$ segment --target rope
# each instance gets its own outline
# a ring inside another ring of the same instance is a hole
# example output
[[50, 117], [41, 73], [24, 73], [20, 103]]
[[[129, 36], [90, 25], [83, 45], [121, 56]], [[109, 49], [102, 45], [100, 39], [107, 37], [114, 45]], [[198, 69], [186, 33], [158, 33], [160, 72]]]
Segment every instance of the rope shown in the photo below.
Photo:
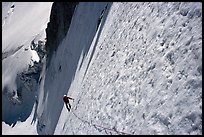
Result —
[[87, 124], [91, 125], [95, 127], [99, 127], [103, 129], [113, 131], [119, 134], [124, 135], [131, 135], [131, 134], [119, 131], [117, 131], [115, 127], [113, 129], [104, 127], [96, 124], [91, 124], [89, 121], [85, 120], [84, 120], [79, 117], [73, 112], [72, 112], [74, 116], [75, 114], [75, 118], [76, 117], [80, 120], [85, 123], [89, 123]]

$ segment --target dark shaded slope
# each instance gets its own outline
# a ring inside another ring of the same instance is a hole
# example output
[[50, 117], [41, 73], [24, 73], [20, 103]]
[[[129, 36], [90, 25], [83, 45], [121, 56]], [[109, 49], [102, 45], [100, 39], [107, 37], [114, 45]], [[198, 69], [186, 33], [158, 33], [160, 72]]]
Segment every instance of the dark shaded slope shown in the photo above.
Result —
[[64, 37], [65, 37], [70, 25], [71, 21], [75, 8], [78, 3], [79, 2], [54, 2], [52, 6], [50, 18], [50, 22], [49, 22], [46, 30], [47, 40], [46, 44], [47, 58], [47, 63], [49, 64], [50, 59], [53, 53], [53, 51], [56, 51], [58, 46]]

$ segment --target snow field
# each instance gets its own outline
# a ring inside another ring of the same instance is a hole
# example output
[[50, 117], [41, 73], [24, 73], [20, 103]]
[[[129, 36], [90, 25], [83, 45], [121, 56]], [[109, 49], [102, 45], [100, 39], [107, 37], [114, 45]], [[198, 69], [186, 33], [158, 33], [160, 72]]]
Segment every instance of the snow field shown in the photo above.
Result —
[[[18, 79], [16, 79], [17, 74], [28, 69], [28, 64], [33, 65], [34, 61], [40, 61], [36, 52], [29, 49], [32, 41], [37, 42], [45, 37], [44, 30], [48, 20], [51, 3], [43, 4], [45, 3], [15, 3], [3, 3], [2, 12], [2, 37], [3, 41], [2, 54], [2, 76], [3, 82], [2, 90], [3, 100], [2, 104], [4, 122], [2, 120], [3, 134], [34, 134], [47, 135], [58, 134], [103, 135], [112, 134], [116, 135], [120, 134], [143, 135], [151, 134], [192, 135], [202, 134], [202, 30], [202, 4], [197, 2], [153, 2], [155, 3], [145, 2], [86, 3], [80, 2], [76, 7], [68, 33], [52, 56], [49, 67], [44, 65], [40, 76], [39, 85], [31, 85], [36, 83], [32, 81], [27, 85]], [[24, 100], [21, 105], [12, 105], [7, 98], [8, 93], [16, 90], [21, 91]], [[76, 100], [70, 102], [72, 107], [71, 112], [68, 112], [63, 102], [62, 98], [65, 93]], [[97, 30], [98, 19], [106, 5], [107, 8]], [[9, 127], [4, 121], [12, 123], [13, 127]], [[29, 99], [32, 103], [28, 105], [26, 104]], [[45, 58], [41, 61], [46, 64]], [[19, 85], [24, 86], [19, 89]]]
[[[91, 64], [81, 85], [77, 98], [79, 100], [76, 104], [76, 110], [73, 110], [80, 118], [99, 124], [104, 127], [115, 128], [119, 131], [126, 132], [132, 134], [201, 134], [202, 125], [201, 124], [201, 117], [202, 111], [200, 102], [202, 98], [202, 74], [201, 70], [202, 66], [201, 45], [202, 24], [200, 12], [201, 12], [201, 3], [113, 3], [102, 32]], [[73, 128], [67, 129], [66, 133], [71, 134], [74, 132], [76, 134], [111, 134], [110, 132], [92, 127], [84, 123], [75, 124], [77, 119], [70, 114], [70, 124]], [[70, 95], [76, 98], [76, 93], [71, 92]], [[183, 10], [189, 14], [183, 15]]]

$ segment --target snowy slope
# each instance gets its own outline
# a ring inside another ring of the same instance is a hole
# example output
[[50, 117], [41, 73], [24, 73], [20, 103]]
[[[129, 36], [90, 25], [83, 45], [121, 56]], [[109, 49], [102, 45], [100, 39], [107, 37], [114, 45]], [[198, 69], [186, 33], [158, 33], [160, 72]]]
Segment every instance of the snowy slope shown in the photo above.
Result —
[[[31, 59], [34, 61], [38, 61], [39, 59], [35, 51], [33, 51], [29, 48], [31, 44], [31, 41], [35, 39], [39, 39], [44, 40], [45, 36], [45, 30], [47, 23], [49, 20], [49, 13], [51, 6], [52, 3], [37, 3], [18, 2], [14, 3], [9, 3], [11, 6], [14, 5], [16, 6], [14, 8], [10, 8], [8, 12], [5, 16], [2, 16], [2, 56], [4, 57], [2, 63], [2, 70], [3, 84], [2, 89], [3, 89], [5, 85], [14, 83], [12, 87], [15, 88], [10, 90], [16, 90], [14, 82], [16, 73], [20, 72], [28, 67], [28, 63], [32, 65]], [[3, 9], [2, 13], [7, 13], [5, 12], [9, 9], [3, 7]], [[6, 5], [7, 4], [3, 4], [2, 6]], [[8, 65], [3, 65], [6, 64]]]
[[58, 122], [61, 113], [64, 105], [62, 99], [63, 95], [67, 93], [74, 77], [75, 77], [77, 67], [79, 61], [86, 55], [89, 50], [94, 37], [96, 35], [96, 31], [98, 19], [102, 10], [103, 10], [107, 3], [79, 3], [75, 10], [72, 21], [70, 25], [70, 28], [65, 38], [62, 42], [57, 51], [52, 57], [49, 67], [45, 71], [45, 66], [42, 74], [42, 78], [40, 86], [39, 97], [39, 101], [37, 113], [39, 118], [38, 125], [38, 134], [53, 134]]
[[[34, 105], [35, 101], [36, 89], [37, 85], [33, 80], [29, 81], [29, 85], [26, 85], [20, 76], [22, 72], [28, 71], [29, 66], [33, 66], [35, 61], [39, 63], [39, 58], [36, 52], [30, 48], [32, 41], [35, 43], [40, 40], [44, 41], [45, 37], [45, 29], [49, 20], [50, 10], [53, 2], [46, 3], [42, 2], [34, 3], [36, 2], [3, 2], [2, 5], [2, 116], [3, 134], [15, 134], [15, 128], [16, 130], [23, 129], [16, 133], [17, 134], [28, 134], [37, 133], [35, 128], [30, 122], [33, 118], [32, 112]], [[13, 125], [10, 127], [6, 124]], [[26, 131], [22, 133], [22, 130]]]
[[[97, 42], [95, 49], [90, 48], [85, 57], [81, 55], [81, 59], [78, 63], [78, 66], [67, 94], [76, 100], [71, 103], [72, 109], [69, 114], [64, 106], [61, 114], [54, 134], [151, 134], [202, 134], [202, 51], [201, 53], [202, 45], [202, 10], [201, 3], [113, 3]], [[70, 53], [68, 60], [66, 60], [67, 64], [71, 64], [70, 58], [74, 56], [72, 49], [68, 50], [65, 46], [73, 41], [70, 40], [61, 45], [64, 50], [59, 50], [55, 58]], [[69, 83], [65, 80], [58, 82], [59, 87]], [[97, 37], [97, 32], [91, 45], [95, 44]], [[69, 69], [69, 65], [66, 66], [62, 65], [62, 69]], [[55, 75], [55, 77], [68, 76], [63, 74]], [[95, 52], [92, 57], [91, 52]], [[55, 62], [64, 62], [61, 60]]]
[[[154, 134], [171, 134], [175, 135], [180, 134], [184, 135], [189, 134], [202, 134], [202, 34], [202, 3], [181, 3], [117, 2], [113, 3], [101, 2], [92, 2], [86, 3], [80, 2], [76, 8], [68, 31], [66, 36], [52, 55], [49, 66], [46, 66], [46, 59], [41, 60], [44, 64], [40, 77], [39, 85], [36, 85], [37, 96], [37, 101], [32, 103], [28, 111], [25, 122], [17, 121], [13, 128], [2, 122], [3, 130], [3, 134], [23, 134], [18, 131], [24, 128], [28, 130], [24, 134], [57, 135], [70, 135], [74, 134], [91, 135], [129, 134], [133, 135]], [[28, 64], [32, 54], [23, 54], [24, 48], [19, 48], [15, 46], [24, 44], [28, 48], [35, 36], [44, 30], [46, 25], [42, 23], [37, 30], [32, 32], [32, 37], [28, 37], [25, 30], [25, 39], [21, 40], [20, 37], [15, 37], [12, 43], [6, 35], [13, 36], [9, 28], [6, 23], [16, 26], [11, 20], [10, 22], [18, 5], [14, 7], [14, 12], [8, 19], [2, 17], [2, 32], [3, 44], [7, 45], [2, 47], [4, 54], [2, 76], [4, 89], [15, 90], [15, 82], [10, 79], [15, 76], [17, 72], [27, 68], [21, 64]], [[68, 112], [62, 100], [64, 93], [75, 99], [70, 101], [72, 107], [71, 112]], [[5, 10], [13, 11], [10, 7], [14, 3], [7, 4], [3, 7], [3, 16], [7, 16]], [[18, 54], [21, 59], [24, 56], [29, 59], [22, 60], [23, 63], [14, 64]], [[3, 99], [3, 108], [9, 103]], [[23, 23], [16, 17], [19, 26]], [[16, 66], [8, 68], [8, 64], [13, 64]], [[14, 29], [15, 34], [19, 32], [19, 29]], [[39, 12], [28, 12], [28, 14], [34, 14]], [[101, 21], [98, 27], [98, 21], [101, 16]], [[48, 3], [47, 9], [50, 8]], [[27, 18], [31, 16], [24, 16]]]

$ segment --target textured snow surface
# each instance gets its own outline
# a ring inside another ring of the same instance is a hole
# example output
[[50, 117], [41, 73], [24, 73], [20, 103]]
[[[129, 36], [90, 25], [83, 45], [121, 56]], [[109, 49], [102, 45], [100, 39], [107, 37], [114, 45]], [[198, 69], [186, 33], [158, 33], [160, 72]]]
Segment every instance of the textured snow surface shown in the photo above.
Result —
[[[201, 16], [202, 10], [201, 3], [113, 3], [97, 44], [96, 50], [86, 73], [84, 73], [83, 66], [78, 70], [69, 90], [67, 94], [76, 99], [74, 100], [72, 112], [67, 114], [65, 106], [62, 112], [59, 123], [54, 134], [122, 134], [113, 130], [115, 130], [129, 134], [202, 134], [202, 43], [202, 21]], [[96, 124], [106, 128], [111, 128], [113, 131], [96, 126]]]
[[[37, 116], [37, 123], [33, 126], [38, 134], [72, 135], [73, 134], [94, 135], [126, 134], [137, 135], [157, 134], [164, 135], [168, 134], [175, 135], [186, 135], [190, 134], [197, 135], [202, 135], [202, 3], [193, 2], [183, 3], [143, 2], [86, 3], [80, 2], [75, 11], [70, 28], [66, 36], [52, 57], [48, 69], [45, 65], [41, 74], [41, 80], [38, 91], [38, 105], [33, 106], [34, 115]], [[71, 112], [68, 112], [62, 100], [64, 93], [75, 99], [69, 101], [72, 107]], [[97, 30], [98, 19], [106, 6], [101, 22]], [[19, 122], [14, 126], [13, 130], [18, 127], [23, 124]], [[32, 112], [26, 123], [30, 124], [29, 120], [34, 116]], [[33, 130], [27, 134], [36, 134]]]

